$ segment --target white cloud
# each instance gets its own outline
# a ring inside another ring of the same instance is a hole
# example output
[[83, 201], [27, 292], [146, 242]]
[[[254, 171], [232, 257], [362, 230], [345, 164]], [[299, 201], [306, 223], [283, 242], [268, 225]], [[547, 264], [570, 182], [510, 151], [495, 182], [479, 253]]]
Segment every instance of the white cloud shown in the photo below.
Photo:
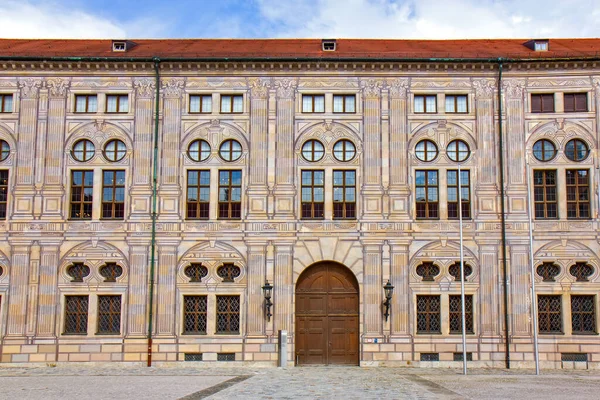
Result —
[[421, 38], [436, 39], [453, 38], [570, 37], [600, 37], [600, 25], [594, 16], [600, 14], [600, 2], [587, 0], [571, 0], [567, 2], [555, 0], [547, 0], [542, 3], [538, 0], [371, 0], [293, 0], [288, 3], [282, 0], [258, 0], [259, 9], [264, 19], [275, 27], [272, 33], [280, 37], [324, 37]]
[[146, 37], [156, 36], [161, 26], [146, 20], [134, 20], [126, 23], [122, 23], [97, 16], [80, 10], [69, 8], [53, 3], [32, 4], [25, 1], [2, 0], [0, 4], [0, 38], [7, 38], [115, 38]]

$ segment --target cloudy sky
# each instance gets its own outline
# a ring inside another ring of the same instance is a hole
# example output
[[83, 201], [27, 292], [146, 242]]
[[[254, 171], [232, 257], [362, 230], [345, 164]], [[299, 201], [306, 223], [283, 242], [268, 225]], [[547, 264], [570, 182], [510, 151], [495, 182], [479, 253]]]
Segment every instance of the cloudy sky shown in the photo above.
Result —
[[339, 38], [469, 38], [600, 37], [600, 0], [269, 0], [140, 0], [136, 1], [108, 0], [0, 0], [0, 38], [241, 38], [281, 37], [316, 38], [332, 37]]

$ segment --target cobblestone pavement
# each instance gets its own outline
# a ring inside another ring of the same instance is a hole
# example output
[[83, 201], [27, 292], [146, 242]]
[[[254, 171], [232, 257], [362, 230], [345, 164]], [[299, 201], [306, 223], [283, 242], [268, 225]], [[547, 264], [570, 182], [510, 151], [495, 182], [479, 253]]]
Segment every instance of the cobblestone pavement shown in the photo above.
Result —
[[462, 376], [459, 370], [443, 369], [369, 368], [349, 367], [321, 367], [253, 369], [249, 368], [171, 367], [150, 368], [123, 366], [70, 365], [57, 367], [15, 368], [0, 368], [0, 399], [50, 400], [55, 399], [177, 399], [194, 400], [207, 398], [212, 400], [271, 399], [445, 399], [514, 399], [520, 398], [549, 400], [556, 399], [600, 399], [600, 371], [543, 371], [540, 377], [533, 376], [531, 371], [517, 370], [471, 370], [469, 376]]

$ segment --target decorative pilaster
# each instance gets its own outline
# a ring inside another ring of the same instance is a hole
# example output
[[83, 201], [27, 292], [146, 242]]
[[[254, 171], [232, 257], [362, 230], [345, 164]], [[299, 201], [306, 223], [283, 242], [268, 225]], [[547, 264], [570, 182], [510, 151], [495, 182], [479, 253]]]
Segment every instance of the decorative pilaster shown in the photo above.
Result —
[[251, 99], [250, 114], [250, 143], [252, 143], [252, 148], [249, 159], [249, 182], [247, 194], [249, 202], [248, 219], [266, 219], [268, 206], [267, 204], [268, 192], [267, 182], [268, 174], [268, 107], [270, 80], [261, 78], [248, 78], [248, 85], [250, 88]]
[[56, 338], [56, 321], [57, 287], [58, 270], [60, 246], [60, 242], [42, 242], [41, 249], [39, 271], [38, 308], [37, 317], [37, 338]]
[[409, 322], [410, 320], [410, 311], [409, 306], [410, 302], [409, 279], [410, 272], [409, 269], [409, 241], [389, 241], [390, 251], [391, 282], [394, 287], [390, 317], [391, 325], [391, 335], [410, 335], [410, 330]]
[[[593, 76], [592, 79], [593, 86], [595, 93], [595, 99], [596, 105], [595, 103], [596, 119], [596, 126], [599, 126], [600, 122], [600, 76]], [[600, 135], [600, 129], [597, 134]]]
[[248, 245], [248, 269], [247, 273], [248, 279], [248, 302], [247, 325], [247, 330], [248, 336], [261, 336], [265, 334], [265, 329], [266, 321], [264, 313], [264, 298], [262, 292], [262, 287], [265, 281], [266, 262], [267, 252], [267, 242], [250, 242]]
[[291, 333], [292, 323], [291, 319], [294, 312], [292, 307], [293, 301], [293, 293], [294, 289], [292, 276], [293, 272], [293, 242], [276, 241], [274, 252], [274, 331], [287, 330], [289, 335]]
[[42, 197], [43, 201], [41, 219], [53, 219], [60, 218], [63, 208], [64, 189], [63, 176], [64, 144], [66, 125], [66, 101], [70, 83], [69, 79], [53, 77], [46, 79], [45, 83], [48, 90], [48, 111], [46, 140], [44, 141], [45, 149], [44, 166], [45, 164], [44, 177], [44, 184], [42, 190]]
[[382, 140], [381, 129], [381, 93], [382, 81], [373, 79], [367, 79], [360, 82], [363, 92], [364, 107], [363, 108], [364, 133], [363, 140], [364, 145], [363, 166], [363, 183], [362, 187], [363, 203], [363, 212], [362, 218], [367, 219], [383, 219], [383, 207], [382, 200], [383, 196], [382, 175], [382, 163], [381, 144]]
[[155, 88], [155, 80], [149, 77], [143, 78], [135, 79], [133, 83], [135, 90], [136, 97], [134, 142], [136, 145], [133, 150], [133, 175], [132, 186], [130, 191], [131, 199], [131, 219], [149, 219], [151, 211], [152, 179], [153, 135], [153, 123]]
[[389, 132], [390, 136], [389, 143], [389, 169], [390, 180], [389, 191], [389, 206], [390, 214], [392, 218], [408, 219], [409, 201], [410, 190], [408, 184], [408, 152], [407, 148], [408, 138], [407, 105], [407, 89], [409, 86], [409, 78], [388, 79], [389, 99]]
[[129, 262], [130, 266], [129, 275], [128, 312], [128, 322], [126, 334], [129, 337], [144, 337], [147, 332], [147, 314], [149, 274], [148, 273], [150, 247], [148, 241], [144, 240], [129, 240], [129, 251], [130, 257]]
[[179, 180], [180, 173], [179, 172], [180, 154], [179, 150], [180, 140], [181, 114], [181, 98], [184, 90], [185, 82], [183, 78], [167, 78], [162, 80], [161, 85], [163, 100], [163, 118], [161, 148], [161, 168], [159, 176], [160, 187], [159, 214], [161, 220], [177, 220], [181, 218], [179, 214], [179, 206], [181, 194], [181, 188]]
[[26, 332], [26, 322], [28, 302], [27, 301], [30, 267], [31, 241], [20, 241], [18, 242], [11, 242], [11, 250], [12, 258], [11, 263], [8, 314], [6, 333], [6, 337], [24, 337]]
[[500, 313], [499, 302], [501, 299], [502, 288], [499, 281], [501, 274], [499, 269], [500, 261], [498, 255], [500, 249], [497, 241], [487, 241], [483, 243], [478, 241], [480, 266], [480, 276], [479, 297], [481, 320], [481, 335], [487, 337], [499, 335], [499, 321], [501, 317]]
[[295, 95], [297, 84], [296, 79], [286, 78], [282, 78], [274, 81], [277, 94], [276, 117], [276, 170], [274, 194], [275, 198], [275, 218], [295, 218], [295, 214], [294, 199], [296, 192], [294, 184], [295, 180], [294, 159], [294, 113]]
[[363, 285], [363, 290], [364, 294], [363, 303], [365, 332], [367, 336], [380, 336], [382, 333], [382, 297], [383, 293], [382, 270], [382, 241], [363, 241], [364, 278]]
[[156, 326], [155, 331], [157, 336], [173, 336], [176, 334], [175, 329], [175, 321], [176, 281], [177, 249], [177, 243], [168, 241], [161, 239], [158, 246], [158, 262], [156, 270], [157, 274], [156, 281]]
[[527, 207], [526, 166], [526, 152], [525, 147], [526, 141], [524, 115], [524, 95], [525, 80], [521, 79], [511, 79], [504, 82], [503, 89], [504, 89], [505, 109], [506, 122], [505, 145], [506, 168], [508, 181], [506, 193], [508, 200], [508, 219], [526, 218]]
[[43, 81], [36, 78], [28, 78], [19, 80], [19, 86], [21, 90], [20, 99], [19, 130], [17, 141], [16, 183], [14, 191], [15, 206], [14, 207], [13, 219], [31, 219], [33, 216], [35, 188], [35, 167], [36, 147], [35, 149], [37, 126], [39, 90]]
[[528, 244], [522, 243], [515, 241], [509, 242], [510, 256], [510, 302], [511, 316], [510, 321], [512, 326], [510, 330], [513, 336], [527, 336], [531, 335], [530, 310], [531, 301], [530, 296], [530, 277], [529, 248]]

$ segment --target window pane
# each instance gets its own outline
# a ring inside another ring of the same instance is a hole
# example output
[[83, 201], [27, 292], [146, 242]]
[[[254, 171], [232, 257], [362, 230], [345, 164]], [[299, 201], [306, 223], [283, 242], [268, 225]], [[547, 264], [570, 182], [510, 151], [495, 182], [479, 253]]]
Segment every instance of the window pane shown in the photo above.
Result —
[[231, 97], [229, 96], [222, 96], [221, 99], [221, 112], [226, 113], [231, 112]]
[[458, 96], [457, 99], [457, 112], [462, 113], [467, 112], [467, 96]]
[[212, 96], [206, 95], [207, 96], [202, 96], [202, 112], [207, 113], [213, 112], [212, 111]]
[[76, 99], [76, 112], [85, 112], [86, 110], [86, 97], [84, 96], [77, 96]]
[[190, 111], [191, 113], [195, 113], [200, 112], [200, 96], [190, 96]]
[[334, 112], [343, 112], [343, 96], [334, 96]]
[[425, 111], [424, 106], [424, 98], [421, 96], [415, 96], [414, 100], [414, 104], [415, 112], [423, 112]]
[[436, 96], [427, 96], [426, 101], [426, 109], [428, 113], [435, 113], [436, 111]]
[[128, 96], [125, 95], [120, 97], [119, 108], [119, 112], [128, 112]]
[[314, 112], [324, 112], [325, 110], [325, 100], [324, 96], [315, 96], [314, 99]]
[[111, 96], [107, 96], [107, 112], [117, 112], [117, 96], [109, 95]]
[[88, 99], [88, 112], [97, 112], [97, 97], [95, 96], [89, 96]]
[[355, 97], [353, 96], [346, 96], [346, 100], [345, 109], [346, 112], [355, 112]]
[[445, 111], [448, 113], [452, 113], [456, 111], [454, 105], [455, 97], [453, 96], [446, 96], [445, 103]]
[[233, 106], [233, 112], [237, 112], [236, 113], [244, 111], [243, 110], [243, 97], [241, 96], [234, 96], [233, 101], [234, 99]]
[[301, 99], [303, 100], [302, 111], [305, 112], [312, 112], [312, 96], [308, 96], [306, 95]]
[[13, 96], [11, 95], [9, 95], [4, 97], [4, 112], [12, 112], [13, 110]]

